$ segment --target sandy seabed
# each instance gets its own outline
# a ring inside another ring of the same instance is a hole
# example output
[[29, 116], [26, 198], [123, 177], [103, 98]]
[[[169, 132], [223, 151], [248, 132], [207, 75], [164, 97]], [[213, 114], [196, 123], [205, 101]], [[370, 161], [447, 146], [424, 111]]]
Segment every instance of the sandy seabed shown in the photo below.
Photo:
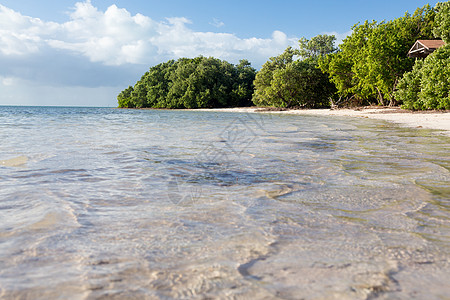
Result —
[[395, 123], [404, 126], [416, 128], [423, 128], [441, 130], [441, 133], [450, 137], [450, 112], [446, 111], [428, 111], [418, 112], [408, 111], [397, 108], [376, 108], [378, 107], [347, 109], [321, 109], [283, 110], [279, 111], [275, 110], [267, 110], [255, 107], [249, 107], [245, 108], [234, 108], [212, 109], [203, 109], [201, 110], [216, 111], [241, 112], [251, 112], [292, 114], [301, 115], [335, 116], [361, 117], [366, 118], [383, 120]]

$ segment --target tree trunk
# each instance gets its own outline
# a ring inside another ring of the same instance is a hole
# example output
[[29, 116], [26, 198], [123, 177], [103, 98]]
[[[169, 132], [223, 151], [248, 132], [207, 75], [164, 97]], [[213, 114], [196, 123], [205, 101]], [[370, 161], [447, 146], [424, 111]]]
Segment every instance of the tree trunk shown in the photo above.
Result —
[[382, 95], [380, 89], [379, 91], [378, 86], [376, 89], [378, 93], [379, 97], [379, 104], [382, 104], [380, 105], [385, 106], [385, 103]]
[[394, 85], [392, 89], [392, 91], [389, 96], [390, 96], [390, 102], [389, 106], [394, 106], [398, 104], [396, 100], [395, 101], [394, 93], [396, 89], [396, 87], [398, 83], [398, 77], [396, 77], [395, 80]]

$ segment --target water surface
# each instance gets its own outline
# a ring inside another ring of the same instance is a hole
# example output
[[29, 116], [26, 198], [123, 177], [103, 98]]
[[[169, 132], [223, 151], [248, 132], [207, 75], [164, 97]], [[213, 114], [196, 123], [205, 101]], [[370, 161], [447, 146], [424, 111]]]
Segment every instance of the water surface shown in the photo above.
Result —
[[221, 298], [240, 299], [340, 299], [396, 298], [441, 299], [449, 296], [450, 188], [449, 138], [429, 130], [400, 128], [381, 121], [351, 118], [185, 111], [122, 110], [102, 108], [25, 107], [0, 107], [0, 299], [125, 299]]

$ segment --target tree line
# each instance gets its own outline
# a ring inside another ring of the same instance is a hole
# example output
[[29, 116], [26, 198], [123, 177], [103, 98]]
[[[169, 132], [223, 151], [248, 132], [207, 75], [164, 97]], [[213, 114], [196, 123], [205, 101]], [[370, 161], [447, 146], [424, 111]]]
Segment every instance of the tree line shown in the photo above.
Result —
[[239, 64], [235, 65], [212, 57], [208, 58], [201, 56], [193, 59], [183, 58], [162, 63], [150, 68], [134, 86], [130, 86], [117, 96], [119, 107], [127, 108], [204, 108], [250, 106], [254, 87], [253, 83], [256, 71], [247, 60], [241, 60]]
[[[392, 21], [368, 21], [353, 26], [351, 35], [344, 39], [339, 48], [335, 47], [335, 37], [331, 35], [319, 35], [308, 40], [304, 38], [299, 40], [298, 48], [289, 47], [281, 54], [268, 60], [257, 73], [247, 60], [241, 60], [237, 66], [215, 58], [198, 57], [193, 59], [183, 58], [176, 61], [172, 60], [150, 68], [135, 85], [124, 90], [118, 96], [119, 107], [186, 108], [232, 107], [253, 105], [275, 107], [321, 108], [333, 106], [398, 105], [408, 109], [450, 109], [450, 1], [437, 3], [434, 8], [427, 5]], [[416, 40], [441, 38], [446, 44], [424, 59], [407, 58], [408, 51]]]
[[[364, 105], [368, 104], [389, 105], [401, 105], [405, 108], [416, 109], [450, 109], [449, 98], [450, 85], [448, 73], [450, 67], [448, 53], [448, 36], [450, 29], [450, 1], [439, 3], [433, 8], [428, 5], [418, 9], [411, 15], [407, 13], [402, 17], [389, 21], [378, 22], [374, 21], [353, 26], [351, 35], [344, 40], [340, 47], [340, 51], [324, 57], [319, 61], [319, 66], [323, 72], [327, 73], [337, 89], [336, 97], [332, 100], [337, 104], [345, 104]], [[442, 38], [447, 44], [424, 60], [411, 58], [406, 55], [416, 40]], [[413, 103], [422, 102], [421, 98], [428, 98], [432, 94], [418, 92], [430, 84], [441, 90], [435, 97], [435, 101], [425, 101], [427, 105], [417, 105]], [[422, 78], [418, 79], [417, 70], [413, 75], [409, 74], [414, 69], [421, 69]], [[442, 76], [435, 76], [434, 72], [442, 73]], [[415, 94], [410, 89], [418, 90]], [[424, 82], [430, 81], [426, 85], [422, 86]], [[430, 63], [435, 64], [431, 69]], [[423, 65], [430, 66], [422, 69]]]

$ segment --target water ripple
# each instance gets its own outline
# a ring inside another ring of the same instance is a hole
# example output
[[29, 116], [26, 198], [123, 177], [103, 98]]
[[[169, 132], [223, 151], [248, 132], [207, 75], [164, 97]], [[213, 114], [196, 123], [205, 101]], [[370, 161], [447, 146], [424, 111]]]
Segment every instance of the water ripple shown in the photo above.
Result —
[[91, 108], [0, 107], [0, 298], [65, 299], [129, 298], [158, 299], [186, 298], [319, 299], [366, 299], [378, 297], [440, 299], [450, 294], [447, 282], [449, 277], [450, 183], [449, 137], [433, 136], [427, 131], [400, 128], [375, 120], [274, 115]]

